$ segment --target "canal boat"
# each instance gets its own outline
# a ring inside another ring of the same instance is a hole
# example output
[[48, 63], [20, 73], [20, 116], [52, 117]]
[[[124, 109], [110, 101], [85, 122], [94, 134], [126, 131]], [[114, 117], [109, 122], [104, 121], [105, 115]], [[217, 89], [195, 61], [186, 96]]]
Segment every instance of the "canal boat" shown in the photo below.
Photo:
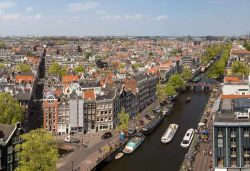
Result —
[[201, 76], [199, 76], [195, 77], [192, 81], [193, 82], [199, 82], [201, 80]]
[[115, 157], [116, 160], [121, 158], [124, 154], [125, 153], [118, 153]]
[[186, 103], [192, 102], [190, 101], [192, 100], [191, 97], [188, 96], [185, 100]]
[[188, 129], [181, 143], [181, 147], [184, 147], [185, 148], [189, 147], [192, 141], [194, 134], [194, 129], [190, 128], [192, 129]]
[[163, 143], [167, 143], [171, 141], [173, 138], [178, 128], [178, 124], [170, 124], [170, 125], [161, 138], [161, 142]]
[[154, 118], [144, 127], [143, 127], [142, 131], [145, 135], [149, 134], [163, 121], [164, 117], [160, 115], [156, 115], [158, 116], [154, 116], [156, 117]]
[[129, 154], [135, 151], [145, 139], [145, 136], [142, 134], [139, 133], [137, 134], [132, 138], [131, 138], [122, 151], [123, 153], [128, 154]]
[[201, 69], [202, 74], [205, 70], [206, 69], [204, 65]]

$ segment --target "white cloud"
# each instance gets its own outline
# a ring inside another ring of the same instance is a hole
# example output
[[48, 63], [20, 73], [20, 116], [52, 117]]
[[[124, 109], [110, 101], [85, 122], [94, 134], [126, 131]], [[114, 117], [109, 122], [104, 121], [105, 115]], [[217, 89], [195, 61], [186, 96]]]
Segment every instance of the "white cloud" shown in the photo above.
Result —
[[33, 9], [33, 7], [29, 6], [31, 7], [27, 7], [26, 10], [27, 12], [31, 12]]
[[0, 15], [0, 21], [7, 21], [16, 20], [22, 17], [21, 16], [20, 14], [15, 14], [17, 13], [13, 14], [15, 13], [11, 14], [4, 14]]
[[123, 15], [125, 16], [121, 15], [117, 15], [119, 14], [111, 15], [107, 14], [103, 16], [100, 18], [105, 19], [118, 20], [122, 19], [133, 20], [143, 19], [143, 16], [139, 14], [133, 15]]
[[166, 15], [160, 15], [162, 16], [158, 16], [154, 19], [161, 21], [159, 20], [167, 20], [168, 18], [168, 16]]
[[88, 10], [92, 9], [98, 6], [99, 4], [98, 2], [94, 1], [86, 1], [88, 2], [80, 3], [72, 3], [67, 5], [68, 9], [68, 11], [75, 12], [77, 12], [81, 11]]
[[0, 17], [0, 21], [8, 21], [23, 20], [39, 20], [43, 18], [44, 17], [40, 14], [32, 15], [33, 16], [29, 15], [31, 16], [26, 16], [16, 13], [9, 13], [5, 14], [1, 14]]
[[134, 15], [125, 15], [125, 18], [128, 19], [134, 20], [138, 19], [142, 19], [144, 17], [142, 15], [138, 14]]
[[0, 2], [0, 10], [2, 11], [13, 7], [17, 4], [15, 2], [11, 1], [2, 1], [4, 2]]
[[80, 18], [80, 16], [67, 16], [65, 17], [64, 18], [64, 19], [69, 20], [79, 20]]

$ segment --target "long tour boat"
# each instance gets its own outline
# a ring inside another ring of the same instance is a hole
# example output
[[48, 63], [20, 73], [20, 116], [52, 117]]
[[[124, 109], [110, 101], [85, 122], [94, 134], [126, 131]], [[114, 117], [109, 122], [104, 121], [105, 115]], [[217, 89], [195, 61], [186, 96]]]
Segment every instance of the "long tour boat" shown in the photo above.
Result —
[[166, 143], [170, 142], [173, 138], [178, 128], [178, 124], [170, 124], [170, 125], [161, 138], [162, 143]]

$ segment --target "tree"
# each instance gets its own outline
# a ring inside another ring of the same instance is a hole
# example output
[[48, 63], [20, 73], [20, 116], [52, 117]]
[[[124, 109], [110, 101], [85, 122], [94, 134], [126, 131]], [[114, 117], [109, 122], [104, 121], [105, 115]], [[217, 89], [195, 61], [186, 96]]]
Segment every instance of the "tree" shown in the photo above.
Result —
[[57, 74], [61, 76], [65, 75], [66, 73], [66, 69], [65, 68], [60, 66], [57, 62], [53, 62], [51, 66], [49, 67], [48, 72], [51, 74]]
[[118, 116], [120, 123], [118, 127], [119, 130], [124, 131], [128, 131], [129, 120], [129, 116], [130, 117], [128, 113], [126, 113], [124, 108], [122, 108], [120, 112], [119, 111]]
[[179, 90], [185, 87], [185, 83], [183, 79], [180, 74], [175, 74], [171, 75], [171, 76], [168, 82], [168, 83], [174, 87], [176, 89], [174, 90]]
[[18, 154], [19, 160], [19, 165], [17, 169], [15, 170], [20, 171], [34, 171], [38, 170], [49, 171], [55, 171], [56, 169], [56, 161], [58, 160], [59, 154], [58, 156], [58, 151], [55, 145], [55, 141], [54, 138], [51, 133], [46, 132], [46, 130], [42, 129], [35, 129], [37, 130], [33, 130], [26, 134], [21, 135], [21, 139], [22, 138], [24, 142], [23, 143], [16, 146], [17, 151], [21, 150]]
[[85, 59], [89, 59], [89, 57], [91, 57], [93, 55], [92, 52], [86, 52], [85, 55]]
[[166, 96], [166, 92], [165, 85], [159, 84], [158, 84], [156, 88], [157, 96], [160, 102], [162, 102]]
[[125, 68], [125, 64], [124, 63], [120, 63], [119, 68], [120, 69], [124, 69]]
[[176, 91], [173, 85], [169, 84], [168, 83], [165, 87], [166, 95], [168, 96], [172, 96], [176, 95]]
[[7, 47], [6, 46], [4, 42], [0, 41], [0, 49], [3, 48]]
[[0, 63], [0, 69], [3, 68], [5, 68], [5, 65], [2, 63]]
[[26, 64], [18, 64], [15, 66], [18, 71], [23, 72], [30, 72], [31, 70], [30, 66]]
[[18, 101], [11, 96], [10, 94], [6, 93], [0, 93], [0, 123], [5, 124], [15, 124], [18, 122], [22, 122], [24, 117], [24, 109], [20, 106]]
[[182, 73], [182, 78], [187, 81], [191, 79], [193, 75], [191, 70], [188, 68], [184, 68], [183, 72]]
[[233, 74], [240, 75], [249, 75], [249, 65], [243, 62], [239, 61], [236, 61], [232, 63], [232, 70]]
[[75, 67], [73, 70], [78, 73], [83, 73], [85, 71], [83, 66], [77, 66], [79, 67]]
[[27, 54], [28, 57], [33, 56], [32, 52], [28, 51]]

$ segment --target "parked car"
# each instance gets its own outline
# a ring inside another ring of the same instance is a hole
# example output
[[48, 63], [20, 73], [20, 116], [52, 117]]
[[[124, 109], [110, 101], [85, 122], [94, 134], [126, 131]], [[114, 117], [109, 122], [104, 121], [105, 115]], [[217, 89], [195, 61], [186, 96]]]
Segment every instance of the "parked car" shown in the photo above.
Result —
[[145, 117], [147, 120], [151, 120], [152, 118], [147, 114], [146, 113]]
[[140, 125], [145, 125], [144, 121], [142, 120], [139, 121]]
[[64, 140], [65, 143], [79, 143], [80, 141], [80, 140], [74, 137], [71, 137], [69, 134]]
[[112, 137], [113, 136], [111, 132], [105, 132], [101, 137], [102, 139], [106, 139]]
[[132, 128], [128, 130], [128, 133], [130, 136], [136, 133], [136, 129], [132, 129]]

